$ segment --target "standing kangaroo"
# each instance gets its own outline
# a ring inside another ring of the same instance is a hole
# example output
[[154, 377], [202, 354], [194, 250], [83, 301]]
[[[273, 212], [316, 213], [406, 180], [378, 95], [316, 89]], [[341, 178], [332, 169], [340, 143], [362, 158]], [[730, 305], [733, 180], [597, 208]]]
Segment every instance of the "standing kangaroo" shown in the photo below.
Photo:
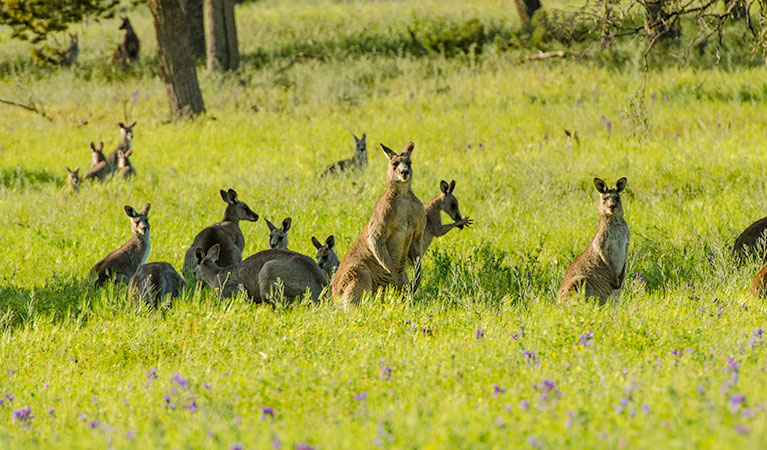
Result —
[[76, 61], [79, 55], [78, 35], [69, 33], [70, 44], [63, 56], [60, 63], [61, 66], [66, 67], [72, 66]]
[[224, 297], [228, 297], [243, 289], [256, 304], [270, 299], [270, 292], [274, 290], [279, 279], [282, 284], [284, 297], [292, 299], [303, 294], [309, 288], [313, 299], [317, 300], [327, 282], [324, 274], [317, 264], [309, 257], [286, 249], [270, 249], [259, 252], [234, 265], [223, 267], [218, 264], [220, 247], [217, 243], [205, 253], [200, 247], [195, 250], [196, 262], [194, 273], [195, 279], [199, 282], [203, 281]]
[[68, 167], [66, 167], [67, 172], [67, 176], [66, 191], [71, 194], [75, 194], [79, 193], [81, 181], [79, 175], [79, 166], [72, 170]]
[[287, 233], [291, 226], [292, 219], [289, 217], [283, 220], [282, 224], [279, 228], [272, 224], [269, 220], [265, 219], [265, 221], [270, 232], [269, 243], [269, 247], [272, 249], [278, 248], [287, 249], [288, 245], [288, 237]]
[[238, 199], [237, 194], [232, 188], [227, 191], [221, 190], [220, 194], [227, 206], [225, 210], [223, 220], [204, 229], [196, 235], [185, 255], [182, 272], [187, 273], [193, 270], [197, 262], [196, 249], [201, 246], [204, 255], [214, 244], [219, 244], [220, 254], [217, 259], [221, 267], [227, 267], [242, 261], [242, 254], [245, 244], [244, 236], [239, 225], [240, 220], [256, 222], [259, 216], [251, 210], [248, 205]]
[[121, 64], [129, 64], [138, 59], [140, 47], [140, 42], [127, 17], [123, 17], [119, 30], [125, 30], [125, 33], [119, 45], [113, 54], [111, 62], [112, 65]]
[[133, 150], [131, 149], [124, 153], [122, 150], [117, 150], [117, 171], [119, 175], [123, 178], [128, 178], [135, 175], [135, 171], [128, 157], [132, 154]]
[[742, 261], [750, 254], [754, 254], [758, 256], [760, 261], [767, 263], [767, 216], [753, 223], [742, 232], [736, 240], [733, 249], [733, 256], [736, 261]]
[[318, 265], [325, 273], [328, 280], [331, 280], [340, 263], [334, 248], [334, 236], [330, 235], [323, 245], [316, 237], [312, 236], [312, 242], [317, 250], [316, 259]]
[[605, 303], [608, 297], [618, 294], [624, 279], [627, 254], [629, 243], [629, 228], [623, 217], [622, 203], [620, 194], [626, 187], [627, 179], [623, 177], [617, 180], [615, 189], [610, 189], [602, 179], [594, 178], [593, 183], [600, 195], [599, 212], [600, 220], [594, 238], [584, 252], [576, 258], [566, 271], [561, 286], [558, 291], [558, 302], [562, 303], [572, 294], [577, 291], [583, 286], [585, 290], [585, 297], [597, 297], [601, 305]]
[[322, 178], [330, 174], [338, 173], [355, 169], [362, 169], [366, 168], [368, 161], [368, 157], [366, 143], [366, 134], [363, 133], [361, 140], [353, 134], [352, 135], [355, 141], [355, 148], [353, 157], [348, 159], [342, 160], [335, 163], [328, 167], [321, 175]]
[[99, 181], [103, 181], [112, 173], [111, 165], [107, 162], [103, 152], [103, 142], [99, 142], [99, 146], [95, 146], [93, 141], [91, 141], [90, 146], [92, 150], [91, 165], [91, 169], [85, 174], [84, 179], [98, 179]]
[[340, 298], [344, 305], [357, 304], [364, 292], [375, 292], [388, 286], [402, 288], [409, 284], [406, 268], [409, 257], [416, 261], [423, 256], [422, 239], [426, 222], [426, 216], [423, 204], [412, 192], [411, 186], [413, 170], [411, 160], [414, 144], [410, 141], [400, 155], [382, 144], [380, 144], [389, 160], [386, 178], [386, 190], [375, 204], [371, 218], [344, 257], [332, 281], [333, 295]]
[[140, 265], [129, 281], [129, 289], [133, 298], [140, 298], [153, 307], [158, 307], [162, 298], [169, 294], [171, 299], [179, 296], [186, 284], [184, 279], [177, 272], [172, 265], [166, 262], [153, 262]]
[[138, 267], [146, 262], [151, 248], [148, 215], [150, 205], [149, 203], [138, 213], [129, 205], [124, 206], [125, 214], [131, 219], [131, 230], [133, 235], [131, 239], [117, 249], [111, 252], [93, 266], [88, 276], [96, 276], [95, 287], [97, 288], [103, 285], [107, 280], [112, 279], [116, 282], [128, 282], [135, 273]]
[[132, 145], [133, 133], [133, 128], [136, 124], [136, 121], [126, 125], [121, 122], [117, 123], [120, 128], [120, 138], [117, 147], [110, 153], [106, 159], [113, 171], [117, 169], [118, 165], [119, 153], [121, 151], [130, 155], [133, 149]]

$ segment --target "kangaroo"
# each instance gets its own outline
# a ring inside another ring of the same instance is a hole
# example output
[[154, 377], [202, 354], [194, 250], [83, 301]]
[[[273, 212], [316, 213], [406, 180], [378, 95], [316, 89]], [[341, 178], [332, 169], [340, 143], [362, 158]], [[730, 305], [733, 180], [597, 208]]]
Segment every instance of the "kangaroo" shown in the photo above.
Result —
[[749, 293], [750, 296], [756, 298], [763, 297], [765, 294], [767, 286], [767, 264], [757, 274], [752, 281]]
[[126, 125], [121, 122], [117, 123], [120, 128], [120, 139], [116, 148], [110, 153], [106, 159], [113, 170], [117, 170], [118, 160], [119, 158], [117, 153], [121, 151], [125, 153], [132, 152], [133, 127], [136, 125], [136, 120], [130, 124]]
[[115, 283], [120, 282], [128, 282], [140, 265], [146, 262], [151, 248], [150, 241], [150, 229], [148, 219], [150, 204], [149, 203], [138, 213], [130, 206], [124, 206], [125, 214], [130, 218], [133, 237], [119, 248], [111, 252], [93, 266], [88, 276], [96, 276], [95, 287], [99, 289], [108, 279], [113, 279]]
[[164, 262], [153, 262], [143, 264], [138, 267], [134, 275], [130, 279], [129, 284], [129, 289], [133, 298], [139, 298], [151, 306], [158, 307], [162, 298], [169, 294], [171, 298], [178, 297], [186, 285], [185, 281], [178, 273], [171, 264]]
[[[442, 236], [455, 227], [462, 229], [466, 226], [472, 226], [473, 220], [467, 217], [462, 218], [459, 208], [457, 199], [453, 194], [456, 183], [454, 179], [449, 184], [443, 180], [440, 183], [440, 189], [442, 193], [434, 198], [426, 204], [425, 210], [427, 221], [423, 237], [423, 249], [424, 253], [430, 245], [434, 238]], [[455, 222], [448, 224], [442, 224], [441, 212], [443, 211], [448, 214]]]
[[561, 304], [572, 294], [584, 286], [585, 292], [585, 297], [598, 297], [600, 304], [604, 304], [608, 297], [618, 294], [624, 280], [627, 254], [629, 243], [629, 228], [623, 217], [623, 212], [620, 194], [626, 187], [627, 179], [623, 177], [617, 180], [615, 189], [610, 189], [604, 181], [598, 178], [594, 178], [593, 182], [596, 189], [600, 194], [599, 212], [600, 220], [594, 238], [584, 252], [576, 258], [567, 270], [558, 293], [558, 300]]
[[95, 146], [93, 141], [91, 141], [90, 146], [92, 150], [91, 169], [85, 174], [84, 179], [88, 180], [97, 179], [100, 181], [104, 181], [112, 172], [111, 165], [107, 162], [103, 152], [103, 142], [99, 142], [99, 146]]
[[288, 237], [287, 233], [291, 226], [292, 219], [289, 217], [284, 219], [280, 228], [279, 228], [272, 224], [269, 220], [265, 219], [267, 225], [270, 232], [269, 247], [273, 249], [278, 248], [287, 249], [288, 245]]
[[331, 174], [338, 173], [354, 169], [362, 169], [366, 168], [368, 161], [368, 157], [366, 143], [366, 134], [363, 133], [361, 140], [353, 134], [352, 135], [355, 141], [355, 148], [353, 157], [348, 159], [342, 160], [335, 163], [328, 167], [321, 175], [321, 178]]
[[188, 273], [194, 270], [196, 262], [196, 248], [201, 247], [205, 255], [213, 245], [219, 244], [220, 252], [218, 263], [223, 267], [234, 265], [242, 260], [242, 254], [245, 244], [244, 236], [239, 225], [240, 220], [256, 222], [259, 216], [250, 209], [248, 205], [238, 199], [237, 194], [232, 188], [227, 191], [221, 190], [220, 194], [227, 206], [225, 210], [223, 220], [204, 229], [196, 235], [185, 256], [182, 272]]
[[138, 59], [140, 47], [140, 42], [138, 37], [135, 33], [128, 18], [123, 16], [119, 30], [125, 30], [125, 33], [119, 45], [113, 54], [111, 62], [112, 65], [121, 64], [129, 64]]
[[69, 33], [70, 43], [68, 50], [62, 55], [64, 56], [59, 64], [64, 67], [68, 67], [73, 65], [76, 61], [79, 55], [78, 35]]
[[312, 236], [312, 242], [317, 250], [316, 259], [318, 265], [325, 273], [328, 280], [331, 280], [333, 275], [336, 271], [340, 263], [340, 262], [334, 248], [334, 236], [330, 235], [323, 245], [316, 237]]
[[133, 150], [131, 149], [124, 153], [122, 150], [117, 150], [117, 170], [119, 175], [123, 178], [128, 178], [135, 175], [135, 171], [128, 157], [132, 154]]
[[767, 216], [753, 223], [742, 232], [736, 240], [733, 249], [733, 258], [737, 261], [742, 261], [750, 254], [757, 254], [760, 260], [767, 263]]
[[294, 298], [305, 293], [307, 288], [311, 290], [313, 299], [317, 299], [324, 286], [327, 284], [323, 272], [311, 258], [286, 249], [270, 249], [259, 252], [234, 265], [223, 267], [218, 265], [220, 246], [216, 243], [205, 253], [200, 246], [195, 250], [196, 264], [194, 271], [195, 279], [199, 282], [204, 282], [224, 297], [229, 297], [242, 289], [256, 304], [269, 300], [269, 293], [273, 288], [278, 279], [282, 280], [284, 298]]
[[79, 176], [79, 166], [72, 170], [68, 167], [66, 167], [67, 172], [67, 176], [66, 191], [71, 194], [75, 194], [79, 193], [81, 180]]
[[409, 284], [406, 268], [409, 259], [418, 260], [423, 256], [423, 245], [422, 241], [426, 220], [426, 216], [423, 204], [412, 192], [411, 185], [413, 173], [411, 159], [414, 145], [411, 141], [399, 155], [384, 145], [380, 144], [389, 160], [386, 178], [386, 190], [375, 204], [371, 218], [351, 246], [342, 260], [332, 280], [333, 295], [339, 298], [344, 306], [358, 303], [364, 292], [375, 292], [388, 286], [402, 288]]

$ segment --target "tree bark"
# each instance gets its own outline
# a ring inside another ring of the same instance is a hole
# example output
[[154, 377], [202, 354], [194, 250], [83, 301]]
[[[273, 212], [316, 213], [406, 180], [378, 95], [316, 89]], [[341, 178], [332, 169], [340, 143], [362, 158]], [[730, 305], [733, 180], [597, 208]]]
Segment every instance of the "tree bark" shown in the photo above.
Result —
[[189, 32], [189, 39], [193, 54], [198, 59], [204, 59], [206, 56], [206, 48], [205, 37], [203, 0], [186, 0], [186, 6], [185, 10], [187, 18], [187, 24]]
[[531, 20], [534, 13], [536, 11], [542, 7], [540, 0], [515, 0], [515, 5], [520, 18], [521, 22], [524, 27], [531, 27]]
[[239, 55], [234, 12], [235, 0], [206, 0], [206, 10], [208, 26], [207, 31], [207, 64], [208, 70], [236, 70], [239, 64]]
[[195, 60], [189, 44], [186, 16], [182, 8], [181, 0], [149, 0], [149, 5], [152, 15], [158, 43], [159, 63], [167, 94], [171, 113], [176, 116], [189, 115], [195, 115], [205, 111], [203, 100], [199, 88], [195, 65]]

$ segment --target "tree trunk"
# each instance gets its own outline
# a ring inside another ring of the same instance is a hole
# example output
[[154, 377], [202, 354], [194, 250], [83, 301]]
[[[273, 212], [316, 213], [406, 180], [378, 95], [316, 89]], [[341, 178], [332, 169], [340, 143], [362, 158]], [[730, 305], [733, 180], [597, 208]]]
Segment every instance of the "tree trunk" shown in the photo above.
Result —
[[200, 59], [204, 59], [206, 55], [203, 0], [186, 0], [186, 5], [185, 12], [186, 12], [190, 44], [195, 58]]
[[534, 12], [542, 7], [540, 0], [515, 0], [515, 5], [519, 15], [521, 22], [524, 27], [531, 27], [531, 20]]
[[207, 62], [208, 70], [236, 70], [239, 64], [239, 55], [234, 12], [235, 0], [206, 0], [206, 9], [208, 26], [207, 33]]
[[189, 45], [186, 17], [182, 8], [181, 0], [149, 0], [149, 5], [157, 37], [160, 68], [168, 96], [171, 113], [176, 116], [201, 113], [205, 110], [197, 79], [194, 56]]

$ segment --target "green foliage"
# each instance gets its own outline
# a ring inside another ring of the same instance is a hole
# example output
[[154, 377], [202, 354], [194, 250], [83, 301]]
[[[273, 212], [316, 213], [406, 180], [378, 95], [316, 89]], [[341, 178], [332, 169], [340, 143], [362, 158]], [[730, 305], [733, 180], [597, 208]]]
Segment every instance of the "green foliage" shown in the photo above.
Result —
[[108, 15], [119, 4], [119, 0], [0, 0], [0, 25], [7, 25], [12, 29], [11, 38], [30, 40], [35, 43], [46, 39], [49, 34], [67, 30], [70, 24], [83, 21], [86, 17]]

